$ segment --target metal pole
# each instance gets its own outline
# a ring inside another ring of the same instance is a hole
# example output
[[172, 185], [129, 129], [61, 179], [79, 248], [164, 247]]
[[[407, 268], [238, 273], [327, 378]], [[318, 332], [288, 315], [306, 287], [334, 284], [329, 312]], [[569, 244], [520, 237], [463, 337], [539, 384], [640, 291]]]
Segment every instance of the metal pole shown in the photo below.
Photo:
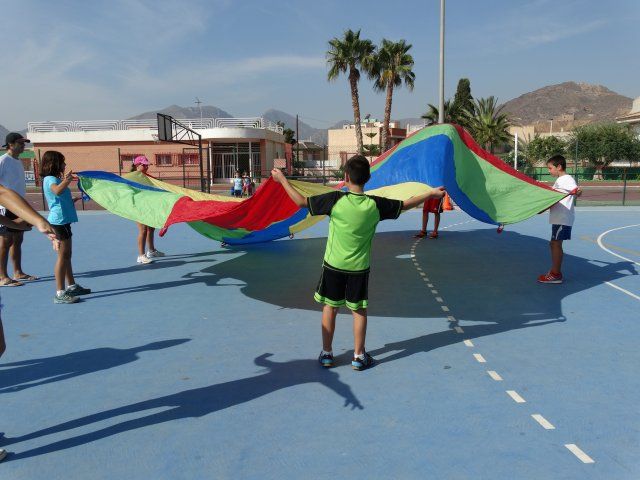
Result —
[[183, 188], [186, 188], [186, 168], [185, 161], [187, 156], [186, 153], [187, 148], [183, 148], [182, 163], [183, 183]]
[[199, 160], [201, 187], [201, 192], [205, 193], [205, 182], [203, 165], [202, 144], [202, 139], [201, 135], [198, 135], [198, 142]]
[[440, 72], [439, 95], [439, 114], [438, 123], [443, 124], [445, 119], [444, 114], [444, 51], [445, 29], [445, 0], [441, 0], [440, 5]]
[[209, 193], [211, 193], [211, 186], [213, 181], [212, 178], [211, 158], [210, 154], [210, 150], [208, 147], [206, 151], [207, 153], [207, 186], [208, 184], [207, 191]]
[[[300, 116], [296, 115], [296, 161], [299, 162], [299, 117]], [[302, 168], [302, 174], [304, 177], [304, 165]]]
[[[44, 186], [42, 181], [41, 184], [41, 189], [42, 199], [43, 211], [47, 210], [45, 197], [44, 190]], [[42, 150], [38, 149], [38, 154], [39, 172], [42, 172], [42, 168], [41, 151]]]
[[117, 149], [118, 153], [118, 162], [119, 172], [119, 176], [122, 176], [122, 166], [121, 153], [120, 148]]
[[516, 171], [518, 168], [518, 134], [516, 131], [515, 136], [515, 146], [514, 163], [514, 167]]
[[578, 182], [578, 139], [576, 138], [575, 158], [574, 163], [574, 176], [577, 184]]
[[627, 177], [627, 169], [628, 168], [624, 167], [623, 172], [623, 188], [622, 205], [625, 206], [626, 200]]

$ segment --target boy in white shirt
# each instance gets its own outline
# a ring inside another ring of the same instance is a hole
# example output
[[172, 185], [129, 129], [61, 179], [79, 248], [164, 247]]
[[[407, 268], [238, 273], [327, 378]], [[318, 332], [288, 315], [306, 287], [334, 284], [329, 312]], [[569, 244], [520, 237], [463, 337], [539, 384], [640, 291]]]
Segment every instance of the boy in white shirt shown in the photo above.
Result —
[[570, 194], [550, 208], [550, 212], [549, 221], [552, 226], [552, 233], [550, 245], [552, 265], [549, 272], [538, 277], [538, 282], [549, 284], [559, 284], [563, 282], [563, 277], [561, 271], [561, 267], [563, 259], [563, 240], [571, 240], [571, 232], [575, 216], [574, 202], [575, 196], [581, 193], [573, 177], [566, 173], [566, 159], [561, 155], [556, 155], [547, 160], [547, 166], [550, 174], [557, 178], [553, 186], [554, 189], [564, 193]]

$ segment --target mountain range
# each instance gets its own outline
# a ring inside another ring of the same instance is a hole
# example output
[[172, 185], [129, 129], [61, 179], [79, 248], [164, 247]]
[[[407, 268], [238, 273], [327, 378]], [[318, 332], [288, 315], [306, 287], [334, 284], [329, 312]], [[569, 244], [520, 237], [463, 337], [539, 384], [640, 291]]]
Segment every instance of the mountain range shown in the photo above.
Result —
[[502, 110], [509, 115], [512, 122], [524, 125], [542, 122], [548, 122], [552, 119], [557, 120], [572, 118], [577, 125], [599, 121], [611, 121], [630, 110], [632, 105], [633, 99], [616, 93], [601, 85], [573, 82], [565, 82], [559, 84], [547, 86], [522, 95], [505, 103]]
[[[503, 111], [508, 114], [513, 124], [527, 125], [535, 124], [542, 132], [551, 119], [559, 127], [571, 128], [578, 125], [601, 121], [610, 121], [630, 110], [633, 99], [618, 94], [603, 86], [571, 81], [545, 87], [526, 93], [503, 104]], [[158, 112], [168, 114], [176, 118], [199, 118], [201, 114], [205, 118], [234, 118], [232, 114], [215, 106], [189, 107], [172, 105], [162, 109], [141, 113], [129, 118], [134, 119], [155, 118]], [[299, 119], [299, 139], [310, 140], [322, 145], [327, 143], [327, 128], [316, 128]], [[280, 110], [270, 109], [259, 115], [270, 121], [284, 123], [285, 128], [296, 129], [295, 116]], [[420, 124], [424, 121], [417, 117], [394, 120], [403, 128], [408, 124]], [[349, 118], [337, 122], [328, 128], [339, 128], [346, 123], [353, 123]], [[5, 137], [7, 130], [0, 124], [0, 139]]]

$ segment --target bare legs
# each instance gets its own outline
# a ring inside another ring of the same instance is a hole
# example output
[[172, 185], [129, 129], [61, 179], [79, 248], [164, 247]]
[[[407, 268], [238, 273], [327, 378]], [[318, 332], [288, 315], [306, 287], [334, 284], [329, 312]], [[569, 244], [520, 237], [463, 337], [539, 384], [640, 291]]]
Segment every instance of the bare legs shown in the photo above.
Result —
[[148, 251], [152, 252], [156, 251], [154, 243], [154, 236], [155, 228], [149, 227], [147, 225], [147, 241]]
[[54, 270], [56, 282], [56, 288], [58, 291], [65, 290], [67, 287], [75, 284], [75, 280], [73, 274], [71, 262], [72, 252], [72, 240], [70, 238], [66, 240], [60, 240], [60, 243], [58, 251], [58, 256]]
[[2, 356], [6, 349], [6, 345], [5, 340], [2, 323], [1, 318], [0, 320], [0, 357]]
[[21, 262], [21, 247], [22, 247], [24, 232], [14, 232], [13, 235], [13, 243], [9, 251], [13, 266], [15, 279], [20, 279], [28, 276], [22, 271]]
[[367, 312], [366, 308], [356, 310], [352, 311], [353, 318], [354, 348], [354, 355], [356, 356], [365, 353], [365, 343], [367, 323]]
[[[138, 230], [138, 235], [137, 240], [138, 252], [139, 256], [144, 256], [147, 251], [155, 252], [154, 237], [155, 228], [151, 227], [138, 223], [137, 222]], [[147, 250], [144, 248], [147, 247]]]
[[[359, 355], [364, 353], [365, 349], [365, 345], [367, 322], [367, 310], [365, 308], [352, 311], [353, 319], [354, 347], [354, 355]], [[336, 315], [339, 309], [328, 305], [324, 305], [322, 313], [322, 338], [324, 351], [332, 351], [332, 343], [335, 330]]]
[[322, 334], [323, 350], [328, 352], [332, 350], [332, 342], [334, 337], [336, 316], [339, 309], [328, 305], [324, 305], [322, 313]]
[[[420, 233], [415, 236], [421, 238], [425, 236], [427, 232], [428, 218], [429, 213], [423, 210], [422, 219], [422, 227]], [[430, 238], [437, 238], [438, 234], [438, 230], [440, 222], [440, 213], [437, 211], [434, 215], [434, 228], [430, 234]]]
[[5, 283], [10, 282], [11, 279], [8, 275], [8, 259], [10, 250], [12, 245], [13, 245], [14, 237], [13, 233], [9, 232], [4, 234], [5, 235], [0, 236], [0, 282]]
[[563, 259], [563, 249], [562, 240], [551, 240], [550, 243], [551, 256], [552, 262], [551, 273], [557, 274], [561, 273], [561, 267]]
[[[437, 235], [440, 221], [440, 213], [434, 213], [434, 228], [432, 234], [433, 234]], [[426, 226], [425, 224], [425, 228], [426, 230]]]

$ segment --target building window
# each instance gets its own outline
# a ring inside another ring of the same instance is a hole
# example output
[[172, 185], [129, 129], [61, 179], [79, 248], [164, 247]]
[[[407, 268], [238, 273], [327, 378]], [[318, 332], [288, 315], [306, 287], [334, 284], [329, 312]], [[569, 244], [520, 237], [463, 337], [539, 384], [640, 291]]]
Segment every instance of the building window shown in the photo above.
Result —
[[199, 157], [198, 153], [183, 153], [177, 155], [177, 164], [181, 166], [182, 165], [199, 165]]
[[133, 162], [134, 159], [138, 156], [143, 155], [139, 153], [121, 153], [120, 155], [120, 159], [123, 165], [126, 162]]
[[158, 153], [160, 154], [155, 154], [155, 164], [158, 166], [171, 166], [173, 165], [171, 153]]

